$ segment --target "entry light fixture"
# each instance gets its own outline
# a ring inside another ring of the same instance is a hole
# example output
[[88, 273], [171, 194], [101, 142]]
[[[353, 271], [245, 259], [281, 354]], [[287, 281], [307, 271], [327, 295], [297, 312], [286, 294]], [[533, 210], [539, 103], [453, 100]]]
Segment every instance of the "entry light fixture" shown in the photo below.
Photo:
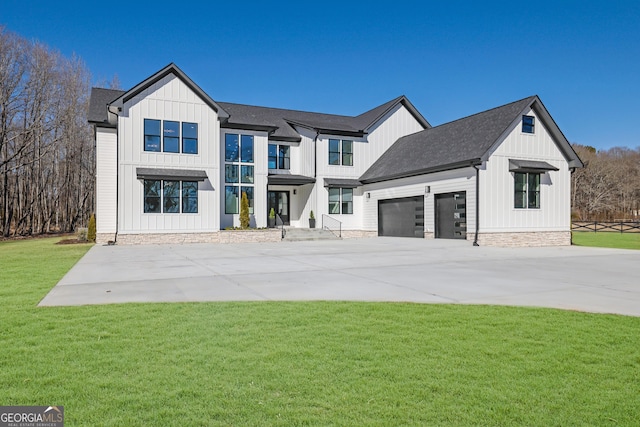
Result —
[[293, 189], [293, 194], [296, 195], [297, 194], [297, 190], [295, 189]]
[[366, 198], [369, 199], [370, 199], [370, 192], [367, 192], [366, 194]]
[[425, 187], [425, 194], [429, 194], [431, 191], [430, 186], [428, 185], [426, 186]]

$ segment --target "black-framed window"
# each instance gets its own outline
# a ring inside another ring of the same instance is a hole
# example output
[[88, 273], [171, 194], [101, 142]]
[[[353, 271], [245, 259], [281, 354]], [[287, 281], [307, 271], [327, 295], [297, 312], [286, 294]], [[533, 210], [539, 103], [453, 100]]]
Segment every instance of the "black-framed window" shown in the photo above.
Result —
[[161, 120], [144, 119], [144, 151], [159, 152], [161, 151]]
[[329, 139], [329, 165], [334, 165], [353, 166], [353, 141], [347, 140]]
[[541, 173], [536, 173], [514, 172], [514, 207], [518, 209], [540, 209], [540, 183]]
[[182, 153], [189, 154], [198, 154], [198, 123], [182, 122]]
[[328, 188], [329, 196], [329, 214], [353, 214], [353, 188]]
[[340, 165], [340, 140], [334, 139], [329, 139], [329, 165]]
[[522, 132], [524, 133], [528, 133], [533, 134], [535, 130], [535, 117], [533, 116], [523, 115], [522, 120]]
[[159, 180], [143, 179], [144, 203], [143, 213], [198, 213], [198, 181], [190, 181]]
[[253, 186], [249, 185], [254, 183], [254, 137], [250, 135], [227, 133], [225, 137], [225, 214], [238, 214], [242, 192], [246, 193], [249, 200], [250, 212], [253, 213]]
[[170, 153], [179, 153], [180, 149], [179, 141], [180, 129], [180, 123], [176, 121], [169, 121], [165, 120], [163, 123], [163, 151]]
[[290, 147], [286, 145], [268, 144], [268, 169], [279, 169], [290, 170]]
[[268, 168], [271, 169], [276, 169], [278, 165], [278, 146], [275, 144], [269, 144], [268, 147]]
[[172, 121], [168, 120], [144, 119], [144, 151], [153, 152], [178, 153], [187, 154], [198, 154], [198, 123]]
[[342, 140], [342, 165], [347, 166], [353, 166], [353, 141], [347, 140]]
[[290, 147], [286, 145], [280, 145], [278, 149], [278, 167], [279, 169], [288, 170], [290, 169]]

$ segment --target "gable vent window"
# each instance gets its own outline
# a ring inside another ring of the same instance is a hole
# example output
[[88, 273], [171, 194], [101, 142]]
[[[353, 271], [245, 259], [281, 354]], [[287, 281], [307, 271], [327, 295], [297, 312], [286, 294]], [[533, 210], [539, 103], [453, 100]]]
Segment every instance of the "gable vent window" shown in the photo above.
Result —
[[533, 134], [535, 129], [535, 117], [531, 116], [524, 115], [522, 119], [522, 132], [525, 133]]

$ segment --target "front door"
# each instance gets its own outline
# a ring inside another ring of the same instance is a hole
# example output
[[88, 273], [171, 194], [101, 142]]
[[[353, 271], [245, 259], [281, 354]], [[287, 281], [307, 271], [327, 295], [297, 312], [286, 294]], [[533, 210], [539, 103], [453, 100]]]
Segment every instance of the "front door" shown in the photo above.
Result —
[[268, 197], [267, 216], [269, 213], [272, 207], [276, 214], [280, 216], [285, 225], [290, 225], [289, 214], [289, 191], [268, 191]]
[[457, 193], [435, 194], [435, 238], [462, 239], [466, 239], [466, 192], [455, 192]]

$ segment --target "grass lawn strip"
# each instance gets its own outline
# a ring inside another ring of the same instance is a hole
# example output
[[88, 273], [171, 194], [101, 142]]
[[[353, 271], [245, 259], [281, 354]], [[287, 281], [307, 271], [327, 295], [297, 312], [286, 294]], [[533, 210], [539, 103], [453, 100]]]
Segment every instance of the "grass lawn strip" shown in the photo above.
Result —
[[626, 233], [604, 232], [586, 232], [582, 231], [578, 232], [573, 231], [572, 234], [572, 240], [574, 245], [583, 246], [599, 247], [625, 249], [636, 249], [640, 250], [640, 233]]
[[154, 425], [378, 425], [634, 425], [640, 415], [640, 357], [639, 318], [544, 309], [481, 306], [380, 303], [286, 302], [143, 304], [36, 308], [38, 302], [89, 247], [85, 245], [54, 245], [55, 239], [0, 243], [0, 349], [0, 405], [64, 405], [67, 425], [141, 426]]

